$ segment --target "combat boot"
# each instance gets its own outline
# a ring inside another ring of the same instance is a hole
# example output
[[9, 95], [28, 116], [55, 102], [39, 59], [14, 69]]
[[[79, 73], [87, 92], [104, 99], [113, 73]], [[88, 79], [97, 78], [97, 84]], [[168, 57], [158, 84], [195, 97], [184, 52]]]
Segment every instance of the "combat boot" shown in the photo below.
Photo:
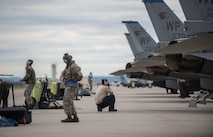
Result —
[[100, 111], [101, 113], [102, 109], [98, 104], [97, 107], [98, 111]]
[[69, 116], [65, 119], [60, 121], [63, 122], [73, 122], [73, 118], [72, 120], [71, 116]]
[[74, 117], [72, 122], [79, 122], [79, 119], [76, 113], [75, 115], [74, 113], [73, 117]]

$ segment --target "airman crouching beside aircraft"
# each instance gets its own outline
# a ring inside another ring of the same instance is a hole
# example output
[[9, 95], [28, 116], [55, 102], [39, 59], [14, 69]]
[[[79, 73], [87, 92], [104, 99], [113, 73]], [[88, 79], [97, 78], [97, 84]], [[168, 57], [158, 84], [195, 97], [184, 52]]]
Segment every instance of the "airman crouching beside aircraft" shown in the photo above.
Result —
[[115, 100], [115, 96], [113, 95], [113, 91], [110, 89], [109, 84], [107, 80], [108, 79], [102, 79], [102, 84], [96, 91], [95, 98], [95, 102], [97, 106], [98, 111], [102, 111], [102, 109], [108, 106], [109, 106], [109, 111], [117, 111], [117, 109], [114, 109]]

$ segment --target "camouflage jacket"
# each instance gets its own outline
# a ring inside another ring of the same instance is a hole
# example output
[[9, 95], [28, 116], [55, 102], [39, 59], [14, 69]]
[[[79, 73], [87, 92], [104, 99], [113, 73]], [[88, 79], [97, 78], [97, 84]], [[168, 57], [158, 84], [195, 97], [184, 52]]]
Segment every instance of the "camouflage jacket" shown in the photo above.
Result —
[[63, 76], [64, 80], [63, 82], [72, 82], [70, 81], [74, 82], [77, 82], [78, 80], [79, 72], [81, 72], [81, 69], [73, 60], [72, 63], [67, 65], [62, 73], [62, 78]]
[[23, 79], [23, 82], [24, 80], [26, 84], [35, 84], [36, 82], [36, 78], [34, 70], [31, 66], [29, 66], [25, 68], [26, 70], [26, 74]]

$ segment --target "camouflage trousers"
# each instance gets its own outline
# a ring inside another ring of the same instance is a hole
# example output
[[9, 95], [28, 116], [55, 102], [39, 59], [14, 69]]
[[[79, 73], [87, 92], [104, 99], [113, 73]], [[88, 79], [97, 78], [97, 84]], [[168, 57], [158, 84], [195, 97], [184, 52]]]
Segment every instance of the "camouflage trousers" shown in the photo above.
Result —
[[31, 98], [31, 94], [34, 87], [34, 84], [27, 84], [27, 86], [24, 92], [24, 94], [26, 101], [27, 105], [32, 105], [33, 103], [33, 99]]
[[67, 116], [69, 116], [77, 114], [76, 109], [75, 111], [74, 100], [73, 102], [76, 93], [78, 89], [77, 86], [73, 86], [69, 87], [65, 87], [65, 89], [63, 99], [63, 105], [64, 111]]
[[89, 88], [91, 92], [93, 87], [92, 86], [92, 82], [89, 81], [88, 84], [89, 82]]

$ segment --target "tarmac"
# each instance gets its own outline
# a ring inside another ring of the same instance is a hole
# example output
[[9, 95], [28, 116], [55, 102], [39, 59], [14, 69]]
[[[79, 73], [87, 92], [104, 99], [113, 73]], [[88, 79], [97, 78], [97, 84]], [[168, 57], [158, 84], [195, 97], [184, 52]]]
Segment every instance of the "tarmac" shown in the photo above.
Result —
[[[182, 99], [178, 98], [179, 94], [167, 94], [165, 89], [157, 87], [149, 88], [139, 88], [113, 87], [112, 88], [116, 97], [115, 107], [119, 110], [116, 112], [108, 112], [108, 108], [104, 108], [102, 112], [98, 112], [94, 100], [94, 96], [84, 96], [78, 100], [74, 101], [80, 122], [78, 123], [61, 123], [61, 120], [67, 118], [63, 110], [64, 109], [32, 109], [32, 123], [24, 125], [20, 124], [16, 127], [0, 127], [0, 137], [72, 137], [145, 137], [202, 137], [213, 137], [213, 100], [207, 99], [207, 104], [197, 104], [196, 108], [188, 108], [189, 98]], [[23, 89], [15, 89], [15, 97], [16, 105], [23, 105], [24, 100], [23, 93]], [[13, 104], [11, 97], [9, 97], [9, 103]], [[57, 102], [62, 103], [62, 100]]]

